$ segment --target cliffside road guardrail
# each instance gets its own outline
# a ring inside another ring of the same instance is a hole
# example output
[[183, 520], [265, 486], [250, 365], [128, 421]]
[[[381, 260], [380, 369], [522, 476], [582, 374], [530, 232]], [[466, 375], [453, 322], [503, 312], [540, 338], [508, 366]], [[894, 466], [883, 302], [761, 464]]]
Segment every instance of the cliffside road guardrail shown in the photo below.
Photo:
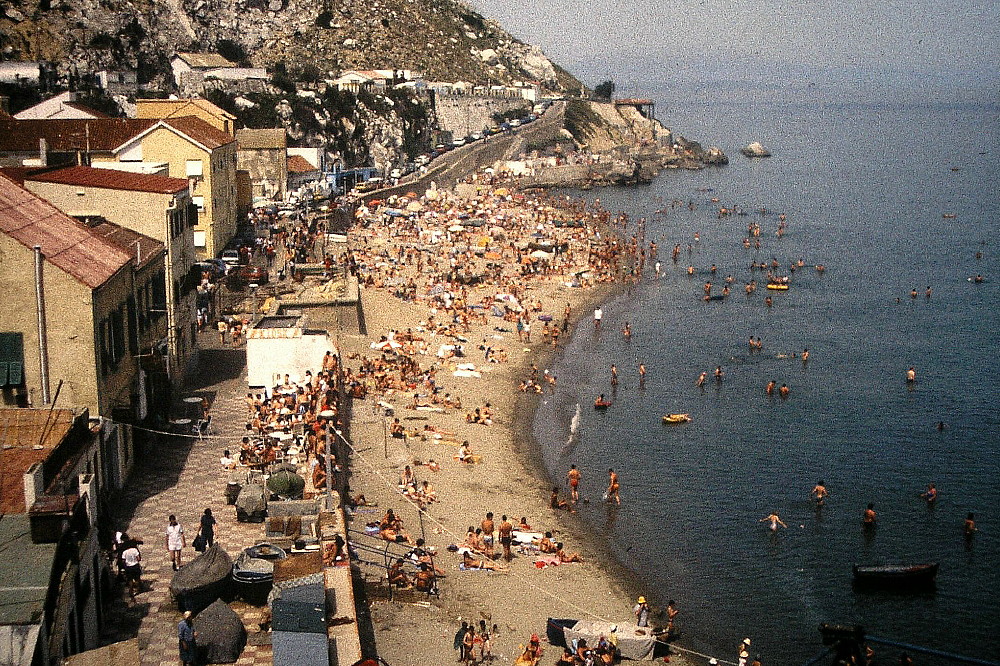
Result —
[[397, 185], [366, 193], [361, 198], [365, 202], [375, 199], [382, 200], [390, 196], [414, 192], [421, 196], [429, 187], [432, 181], [439, 187], [450, 187], [481, 168], [502, 160], [512, 159], [517, 156], [525, 145], [542, 142], [558, 134], [562, 128], [566, 102], [555, 102], [546, 112], [536, 120], [508, 133], [494, 135], [450, 151], [435, 159], [426, 173], [416, 178], [402, 180]]

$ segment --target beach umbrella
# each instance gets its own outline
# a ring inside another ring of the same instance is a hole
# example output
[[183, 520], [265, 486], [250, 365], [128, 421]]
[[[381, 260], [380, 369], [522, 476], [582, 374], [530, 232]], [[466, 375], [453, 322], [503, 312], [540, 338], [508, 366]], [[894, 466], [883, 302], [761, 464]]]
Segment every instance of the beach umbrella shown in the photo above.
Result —
[[545, 252], [539, 249], [532, 252], [529, 256], [533, 258], [540, 259], [551, 260], [554, 255], [550, 253]]
[[422, 210], [422, 205], [417, 201], [412, 201], [406, 205], [406, 209], [411, 212], [418, 212]]
[[510, 191], [506, 188], [499, 188], [494, 191], [494, 195], [497, 196], [508, 196]]
[[455, 224], [448, 227], [447, 230], [451, 232], [459, 232], [464, 231], [465, 228], [463, 226], [456, 224]]

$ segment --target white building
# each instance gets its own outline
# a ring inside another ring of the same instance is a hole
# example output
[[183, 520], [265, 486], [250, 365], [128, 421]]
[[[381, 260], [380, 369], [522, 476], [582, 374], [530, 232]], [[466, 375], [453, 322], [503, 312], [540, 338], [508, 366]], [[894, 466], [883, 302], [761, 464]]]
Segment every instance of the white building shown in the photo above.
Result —
[[77, 102], [77, 93], [66, 91], [13, 115], [16, 120], [48, 120], [108, 118], [109, 116]]
[[323, 358], [327, 351], [336, 351], [327, 331], [305, 328], [305, 317], [297, 315], [276, 315], [262, 317], [248, 332], [246, 346], [248, 378], [248, 386], [271, 388], [280, 383], [286, 373], [294, 381], [302, 381], [307, 369], [315, 372], [321, 367]]

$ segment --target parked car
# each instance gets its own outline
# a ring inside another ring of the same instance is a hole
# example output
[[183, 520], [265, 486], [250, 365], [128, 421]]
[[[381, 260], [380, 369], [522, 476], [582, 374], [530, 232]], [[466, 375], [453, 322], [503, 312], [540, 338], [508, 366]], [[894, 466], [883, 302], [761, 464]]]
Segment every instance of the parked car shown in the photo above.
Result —
[[259, 285], [263, 285], [269, 283], [269, 271], [264, 267], [249, 265], [239, 267], [238, 272], [239, 276], [248, 284], [255, 283]]
[[227, 277], [227, 284], [231, 289], [238, 290], [242, 289], [251, 284], [263, 285], [269, 283], [269, 274], [266, 268], [250, 265], [244, 265], [230, 271]]
[[451, 147], [459, 147], [464, 146], [466, 142], [464, 138], [458, 138], [453, 141], [451, 145], [453, 146]]
[[373, 177], [366, 181], [357, 185], [355, 188], [355, 192], [363, 193], [370, 192], [380, 188], [383, 184], [381, 177]]
[[231, 268], [239, 265], [240, 261], [239, 253], [237, 249], [225, 249], [220, 256], [221, 261]]

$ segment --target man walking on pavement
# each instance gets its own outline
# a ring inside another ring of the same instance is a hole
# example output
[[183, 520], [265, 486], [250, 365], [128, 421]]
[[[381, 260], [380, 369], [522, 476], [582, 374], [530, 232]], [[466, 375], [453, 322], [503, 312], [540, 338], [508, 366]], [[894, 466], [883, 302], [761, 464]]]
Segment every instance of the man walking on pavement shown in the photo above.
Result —
[[197, 659], [197, 632], [193, 629], [192, 611], [185, 611], [182, 621], [178, 625], [179, 654], [181, 662], [186, 666], [194, 666]]

